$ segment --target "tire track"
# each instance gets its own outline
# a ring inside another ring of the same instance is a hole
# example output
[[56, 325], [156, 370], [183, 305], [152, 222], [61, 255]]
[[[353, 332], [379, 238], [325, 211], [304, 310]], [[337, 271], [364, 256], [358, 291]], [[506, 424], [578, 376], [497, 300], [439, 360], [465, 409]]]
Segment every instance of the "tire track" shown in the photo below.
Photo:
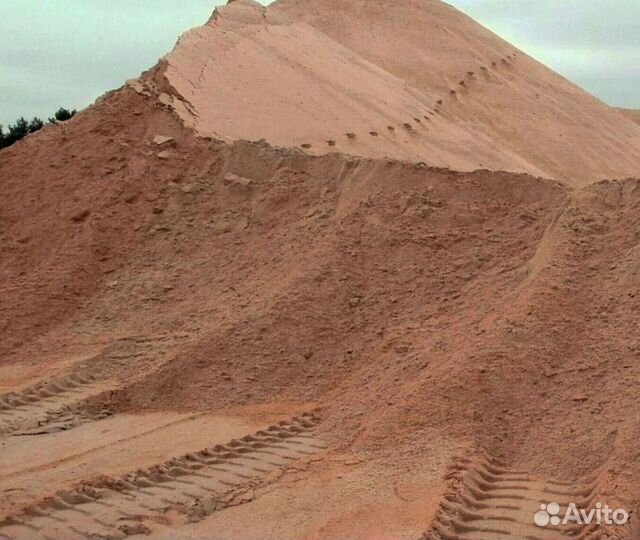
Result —
[[167, 510], [175, 510], [186, 519], [198, 519], [218, 510], [250, 501], [254, 497], [253, 490], [269, 481], [273, 474], [283, 470], [293, 461], [307, 458], [326, 449], [326, 445], [311, 433], [320, 420], [313, 412], [299, 416], [223, 445], [218, 445], [172, 459], [160, 464], [118, 477], [102, 477], [94, 481], [85, 483], [72, 490], [59, 492], [0, 521], [0, 535], [13, 540], [69, 540], [95, 538], [113, 539], [148, 532], [148, 525], [160, 521]]
[[[87, 461], [87, 457], [103, 451], [105, 447], [104, 443], [77, 453], [70, 454], [60, 459], [36, 466], [16, 470], [3, 476], [4, 481], [9, 478], [16, 477], [45, 470], [59, 467], [64, 464], [80, 460]], [[206, 416], [206, 413], [199, 413], [165, 423], [146, 430], [142, 429], [138, 430], [135, 434], [109, 442], [108, 447], [116, 452], [119, 447], [128, 445], [136, 440], [167, 429], [177, 425], [188, 423], [199, 417]]]
[[579, 508], [590, 508], [595, 502], [599, 485], [599, 477], [595, 475], [585, 480], [578, 486], [571, 482], [536, 479], [526, 472], [510, 470], [493, 460], [484, 459], [476, 462], [462, 461], [454, 465], [450, 477], [459, 481], [454, 492], [445, 495], [431, 530], [423, 536], [421, 540], [597, 540], [604, 535], [601, 525], [562, 525], [537, 526], [534, 520], [535, 513], [541, 510], [541, 505], [554, 502], [559, 505], [560, 515], [564, 514], [569, 504], [574, 503]]
[[51, 381], [40, 383], [19, 392], [14, 392], [0, 396], [0, 437], [12, 434], [34, 435], [44, 433], [50, 433], [71, 428], [84, 421], [100, 419], [110, 415], [107, 410], [91, 415], [79, 411], [76, 405], [91, 396], [99, 394], [110, 388], [109, 381], [101, 380], [98, 374], [86, 372], [74, 372], [57, 377]]
[[32, 435], [51, 433], [70, 429], [86, 421], [94, 421], [112, 415], [107, 409], [88, 412], [82, 405], [87, 399], [118, 387], [118, 383], [129, 382], [141, 373], [145, 373], [145, 369], [155, 364], [155, 359], [176, 342], [183, 341], [189, 338], [189, 334], [185, 332], [176, 334], [160, 334], [148, 336], [131, 336], [118, 339], [107, 346], [102, 352], [67, 369], [50, 380], [41, 382], [21, 391], [0, 395], [0, 437], [11, 434]]

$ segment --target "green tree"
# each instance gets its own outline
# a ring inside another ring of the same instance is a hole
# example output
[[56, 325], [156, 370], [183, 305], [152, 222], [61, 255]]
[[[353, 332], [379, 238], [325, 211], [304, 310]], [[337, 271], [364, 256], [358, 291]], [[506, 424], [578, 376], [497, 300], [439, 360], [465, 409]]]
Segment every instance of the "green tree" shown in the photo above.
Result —
[[[0, 149], [10, 146], [31, 133], [37, 132], [44, 127], [44, 123], [39, 117], [34, 117], [31, 121], [27, 121], [24, 117], [20, 117], [13, 125], [7, 125], [7, 132], [4, 132], [0, 124]], [[78, 112], [75, 110], [69, 110], [61, 107], [52, 118], [48, 118], [50, 123], [55, 124], [69, 120]]]
[[11, 144], [25, 137], [29, 132], [29, 123], [24, 117], [20, 117], [14, 125], [8, 126], [9, 131], [9, 135], [12, 140]]
[[43, 128], [44, 124], [44, 123], [40, 118], [36, 117], [34, 117], [29, 124], [28, 128], [29, 132], [29, 133], [33, 133]]
[[77, 112], [75, 109], [71, 111], [65, 108], [61, 108], [55, 113], [55, 117], [49, 118], [49, 122], [53, 124], [66, 121], [72, 118]]

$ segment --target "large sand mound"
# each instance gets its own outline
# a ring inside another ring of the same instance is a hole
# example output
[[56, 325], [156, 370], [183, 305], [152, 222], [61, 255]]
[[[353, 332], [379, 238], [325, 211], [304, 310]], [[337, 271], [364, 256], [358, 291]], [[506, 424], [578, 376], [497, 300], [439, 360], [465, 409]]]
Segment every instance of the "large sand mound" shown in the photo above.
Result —
[[573, 186], [601, 178], [628, 177], [636, 172], [640, 164], [640, 127], [499, 38], [453, 8], [437, 0], [403, 0], [391, 3], [380, 0], [281, 0], [266, 8], [250, 0], [237, 0], [218, 10], [206, 25], [186, 33], [155, 75], [156, 82], [173, 94], [175, 106], [185, 122], [201, 134], [228, 140], [265, 140], [273, 145], [300, 147], [317, 154], [333, 151], [372, 157], [389, 156], [462, 170], [489, 169], [514, 171], [562, 179]]
[[[47, 129], [3, 152], [0, 173], [4, 179], [0, 322], [7, 338], [0, 344], [4, 365], [32, 364], [36, 375], [110, 344], [120, 344], [106, 370], [126, 371], [126, 381], [107, 401], [131, 409], [225, 410], [255, 404], [322, 405], [325, 428], [340, 445], [368, 452], [397, 453], [400, 442], [408, 444], [410, 453], [429, 444], [482, 448], [522, 468], [572, 478], [605, 463], [627, 505], [640, 474], [633, 462], [638, 401], [632, 382], [637, 379], [637, 282], [638, 181], [602, 182], [576, 190], [550, 180], [501, 172], [460, 173], [408, 163], [336, 155], [311, 156], [244, 141], [230, 145], [197, 139], [155, 101], [125, 89], [63, 126]], [[431, 459], [433, 447], [419, 459]], [[552, 428], [561, 413], [561, 428]]]
[[[640, 182], [636, 179], [589, 181], [601, 175], [631, 174], [639, 149], [633, 113], [610, 109], [513, 49], [443, 3], [403, 0], [384, 10], [377, 1], [280, 2], [267, 9], [239, 0], [218, 11], [209, 24], [186, 35], [162, 64], [62, 125], [48, 126], [0, 153], [0, 329], [0, 491], [0, 535], [19, 540], [99, 536], [113, 538], [150, 532], [150, 538], [420, 538], [438, 516], [426, 539], [485, 537], [490, 529], [500, 538], [540, 537], [524, 504], [571, 494], [629, 509], [640, 503], [638, 298], [640, 294]], [[497, 504], [508, 511], [500, 524], [481, 512]], [[620, 528], [608, 536], [626, 539], [631, 531]], [[508, 171], [468, 171], [482, 164]], [[303, 90], [311, 95], [301, 103], [290, 96]], [[213, 512], [203, 523], [178, 527]], [[429, 105], [418, 124], [418, 104]], [[461, 171], [431, 166], [451, 162]]]

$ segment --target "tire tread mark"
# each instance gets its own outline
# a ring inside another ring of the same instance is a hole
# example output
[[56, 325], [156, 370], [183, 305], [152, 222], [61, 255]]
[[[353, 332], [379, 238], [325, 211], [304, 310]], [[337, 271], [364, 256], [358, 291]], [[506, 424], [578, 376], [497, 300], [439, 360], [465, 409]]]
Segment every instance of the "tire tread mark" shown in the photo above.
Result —
[[[109, 530], [121, 537], [130, 528], [122, 526], [127, 520], [135, 524], [136, 512], [145, 517], [172, 509], [191, 518], [204, 516], [214, 511], [250, 500], [249, 491], [266, 480], [260, 479], [270, 472], [281, 470], [292, 460], [305, 459], [316, 452], [310, 451], [307, 439], [297, 440], [298, 434], [307, 434], [317, 426], [320, 420], [314, 412], [304, 414], [240, 439], [235, 439], [224, 445], [217, 445], [193, 452], [117, 477], [102, 477], [69, 490], [59, 492], [0, 521], [0, 535], [4, 534], [3, 529], [17, 524], [29, 528], [32, 532], [28, 539], [46, 538], [43, 528], [32, 528], [39, 520], [51, 520], [58, 524], [56, 530], [68, 530], [70, 538], [73, 534], [102, 535]], [[272, 448], [278, 459], [270, 461], [260, 453]]]

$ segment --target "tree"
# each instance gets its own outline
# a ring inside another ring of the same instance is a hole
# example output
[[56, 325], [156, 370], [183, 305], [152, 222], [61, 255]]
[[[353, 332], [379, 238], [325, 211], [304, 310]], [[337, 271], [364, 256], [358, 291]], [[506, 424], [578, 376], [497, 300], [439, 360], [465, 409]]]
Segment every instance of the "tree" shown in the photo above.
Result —
[[40, 118], [36, 117], [34, 117], [29, 124], [28, 128], [29, 132], [29, 133], [33, 133], [43, 128], [44, 124], [44, 123]]
[[55, 114], [54, 118], [49, 118], [49, 122], [53, 124], [66, 121], [70, 119], [75, 115], [77, 111], [75, 109], [71, 111], [64, 108], [60, 108]]
[[[0, 124], [0, 149], [8, 147], [30, 134], [38, 131], [44, 127], [44, 123], [39, 117], [34, 117], [31, 121], [27, 121], [24, 117], [20, 117], [14, 125], [7, 125], [8, 132], [4, 132]], [[75, 110], [69, 110], [61, 107], [52, 118], [48, 118], [50, 123], [55, 124], [69, 120], [78, 112]]]
[[9, 136], [12, 140], [11, 144], [25, 137], [29, 132], [29, 123], [24, 117], [20, 117], [14, 125], [8, 126], [9, 132]]

